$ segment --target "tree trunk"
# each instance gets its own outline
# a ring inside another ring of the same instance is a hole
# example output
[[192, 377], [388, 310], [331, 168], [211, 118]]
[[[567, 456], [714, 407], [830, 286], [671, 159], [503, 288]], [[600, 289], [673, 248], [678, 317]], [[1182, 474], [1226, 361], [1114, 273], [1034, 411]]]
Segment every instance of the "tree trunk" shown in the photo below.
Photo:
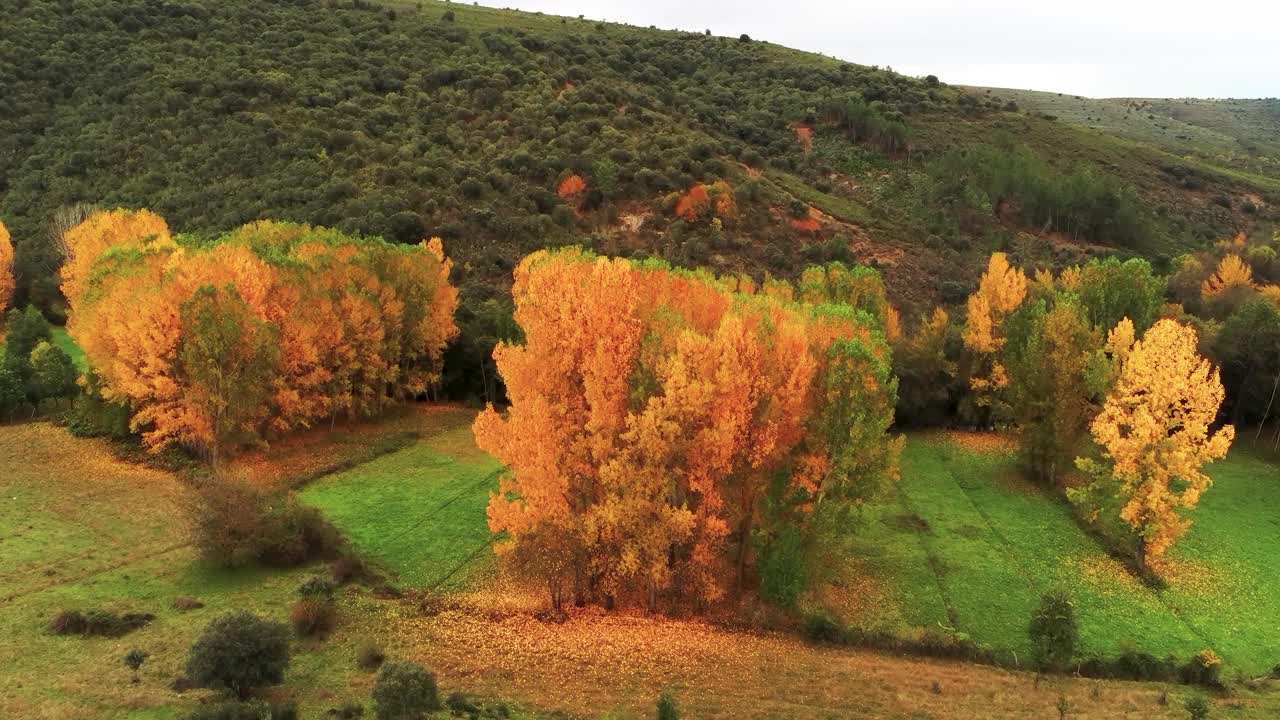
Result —
[[1278, 388], [1280, 390], [1280, 374], [1279, 372], [1273, 385], [1273, 389], [1267, 406], [1262, 419], [1260, 421], [1258, 429], [1255, 435], [1255, 442], [1259, 438], [1266, 421], [1269, 419], [1272, 406], [1275, 400]]

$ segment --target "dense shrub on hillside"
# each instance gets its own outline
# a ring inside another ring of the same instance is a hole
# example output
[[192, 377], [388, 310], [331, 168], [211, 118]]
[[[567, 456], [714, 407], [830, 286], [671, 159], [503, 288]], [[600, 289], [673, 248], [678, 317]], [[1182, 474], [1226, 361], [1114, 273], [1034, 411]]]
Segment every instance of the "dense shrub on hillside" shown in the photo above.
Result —
[[261, 619], [248, 612], [241, 611], [222, 616], [212, 621], [191, 649], [186, 666], [187, 675], [197, 686], [228, 691], [243, 699], [252, 689], [280, 683], [289, 662], [288, 628], [282, 624]]
[[84, 350], [106, 397], [133, 407], [132, 426], [153, 451], [177, 443], [208, 453], [215, 463], [226, 449], [337, 416], [373, 416], [391, 403], [428, 392], [440, 379], [443, 348], [458, 331], [453, 321], [457, 293], [447, 281], [451, 265], [437, 239], [414, 246], [396, 246], [374, 238], [350, 237], [333, 230], [262, 221], [208, 241], [171, 236], [163, 220], [150, 213], [122, 211], [95, 214], [65, 235], [69, 255], [61, 273], [70, 308], [69, 332]]
[[337, 622], [337, 612], [331, 598], [305, 597], [294, 602], [290, 609], [289, 619], [296, 633], [301, 637], [325, 636], [332, 631]]
[[378, 720], [415, 720], [441, 707], [434, 675], [417, 664], [409, 662], [396, 662], [384, 665], [378, 675], [372, 694]]
[[[57, 263], [57, 249], [44, 240], [45, 223], [58, 207], [87, 198], [110, 205], [142, 205], [162, 195], [164, 212], [182, 231], [210, 233], [260, 217], [278, 217], [341, 228], [346, 233], [398, 238], [420, 225], [453, 243], [464, 236], [475, 241], [456, 246], [479, 280], [505, 275], [483, 259], [497, 245], [512, 259], [546, 237], [556, 243], [574, 237], [573, 229], [538, 224], [544, 212], [500, 199], [553, 190], [562, 170], [577, 173], [607, 201], [648, 202], [653, 192], [716, 179], [706, 171], [727, 156], [727, 141], [771, 154], [801, 154], [786, 123], [831, 94], [861, 96], [891, 112], [946, 102], [938, 90], [889, 71], [834, 62], [795, 62], [758, 43], [629, 28], [595, 32], [576, 25], [548, 27], [531, 15], [522, 21], [543, 27], [470, 27], [467, 8], [440, 14], [386, 11], [369, 3], [329, 3], [318, 0], [281, 4], [190, 0], [175, 8], [106, 0], [69, 13], [53, 0], [33, 0], [10, 9], [7, 41], [0, 45], [0, 80], [8, 106], [0, 116], [1, 212], [17, 239], [24, 294]], [[639, 174], [647, 169], [675, 184], [646, 188]], [[475, 204], [490, 212], [473, 217]]]
[[1083, 239], [1131, 249], [1142, 249], [1148, 246], [1153, 234], [1153, 222], [1148, 211], [1132, 189], [1110, 174], [1100, 173], [1085, 165], [1078, 165], [1065, 172], [1051, 167], [1022, 146], [973, 145], [953, 148], [930, 162], [927, 172], [934, 182], [932, 200], [941, 205], [995, 213], [1016, 212], [1027, 224], [1051, 228]]

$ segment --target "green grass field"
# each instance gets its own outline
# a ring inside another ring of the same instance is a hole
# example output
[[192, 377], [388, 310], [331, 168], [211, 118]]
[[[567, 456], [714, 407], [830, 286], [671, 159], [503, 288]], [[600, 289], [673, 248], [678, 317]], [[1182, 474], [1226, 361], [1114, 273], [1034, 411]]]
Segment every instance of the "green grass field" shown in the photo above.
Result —
[[[1274, 581], [1280, 549], [1274, 512], [1280, 491], [1275, 466], [1240, 453], [1212, 468], [1217, 483], [1196, 514], [1197, 523], [1172, 555], [1178, 571], [1169, 590], [1157, 595], [1134, 581], [1074, 524], [1065, 505], [1019, 479], [1009, 453], [963, 447], [942, 433], [912, 436], [904, 456], [902, 481], [894, 496], [870, 508], [854, 554], [863, 576], [875, 582], [887, 601], [862, 619], [882, 625], [949, 625], [1009, 654], [1025, 657], [1024, 623], [1041, 590], [1053, 584], [1068, 585], [1077, 600], [1086, 652], [1112, 653], [1127, 641], [1156, 654], [1219, 650], [1231, 668], [1256, 673], [1269, 668], [1280, 589]], [[168, 685], [182, 673], [188, 649], [206, 623], [223, 612], [243, 608], [283, 621], [300, 583], [325, 568], [218, 570], [199, 561], [181, 529], [179, 480], [170, 473], [124, 463], [102, 441], [76, 439], [54, 425], [35, 423], [0, 427], [0, 613], [0, 666], [7, 668], [0, 690], [0, 717], [177, 718], [208, 692], [175, 693]], [[388, 421], [383, 431], [398, 437], [415, 421], [420, 440], [317, 480], [301, 491], [303, 500], [323, 510], [394, 583], [409, 590], [476, 588], [494, 566], [483, 511], [499, 467], [475, 447], [468, 430], [473, 411], [446, 407]], [[317, 717], [347, 701], [367, 702], [374, 677], [353, 667], [356, 646], [372, 638], [395, 656], [421, 654], [420, 639], [398, 632], [405, 604], [376, 598], [366, 588], [350, 587], [339, 594], [339, 628], [324, 641], [298, 641], [285, 683], [271, 697], [297, 699], [305, 717]], [[53, 637], [45, 628], [53, 613], [72, 608], [155, 613], [154, 623], [120, 639]], [[133, 646], [151, 653], [135, 686], [121, 658]], [[184, 612], [172, 606], [176, 596], [197, 597], [206, 607]], [[300, 442], [280, 452], [308, 455], [315, 449]], [[822, 652], [793, 641], [788, 653]], [[353, 429], [376, 441], [376, 428]]]
[[1010, 450], [980, 450], [963, 447], [941, 433], [913, 437], [904, 452], [901, 482], [894, 497], [869, 509], [868, 525], [857, 540], [857, 554], [894, 602], [860, 618], [865, 625], [945, 625], [1024, 661], [1030, 648], [1024, 630], [1041, 593], [1054, 586], [1067, 588], [1075, 599], [1085, 654], [1114, 655], [1127, 646], [1161, 656], [1172, 652], [1182, 659], [1204, 648], [1215, 648], [1229, 668], [1260, 675], [1280, 661], [1274, 634], [1280, 583], [1276, 583], [1280, 546], [1274, 510], [1280, 502], [1280, 473], [1271, 465], [1240, 451], [1210, 468], [1216, 482], [1194, 514], [1195, 525], [1170, 554], [1173, 571], [1169, 588], [1157, 593], [1136, 580], [1073, 520], [1069, 506], [1020, 478]]
[[325, 478], [309, 486], [302, 494], [303, 501], [322, 510], [347, 536], [360, 553], [374, 559], [392, 574], [395, 581], [409, 588], [456, 588], [484, 569], [492, 566], [491, 537], [484, 520], [489, 491], [496, 491], [498, 463], [475, 448], [469, 425], [474, 412], [460, 411], [445, 418], [446, 429], [410, 447]]
[[[181, 718], [195, 703], [212, 696], [206, 691], [175, 692], [168, 686], [182, 674], [189, 648], [207, 623], [224, 612], [243, 609], [283, 622], [303, 580], [328, 571], [323, 565], [285, 570], [252, 567], [228, 572], [202, 563], [186, 540], [180, 506], [181, 484], [174, 474], [117, 461], [104, 441], [78, 439], [48, 422], [0, 426], [0, 651], [0, 718], [160, 719]], [[415, 502], [434, 497], [433, 492], [457, 494], [434, 469], [453, 462], [485, 479], [495, 466], [475, 449], [467, 434], [472, 411], [448, 409], [421, 415], [422, 441], [319, 483], [314, 496], [319, 503], [344, 497], [329, 489], [350, 488], [346, 501], [388, 520], [421, 517]], [[380, 642], [394, 659], [402, 651], [383, 619], [385, 601], [375, 600], [365, 588], [351, 587], [339, 593], [339, 628], [324, 641], [296, 641], [284, 687], [271, 691], [271, 697], [297, 699], [303, 718], [315, 718], [348, 701], [368, 702], [374, 676], [355, 667], [355, 650], [365, 639]], [[453, 563], [453, 542], [470, 553], [476, 540], [487, 538], [483, 510], [487, 488], [468, 478], [452, 524], [427, 523], [404, 535], [400, 544], [378, 544], [378, 528], [405, 529], [362, 518], [375, 532], [352, 527], [354, 543], [372, 550], [410, 586], [421, 587], [433, 579], [432, 562]], [[156, 614], [153, 623], [119, 639], [54, 636], [45, 629], [51, 617], [62, 609], [99, 609]], [[150, 653], [135, 686], [121, 659], [134, 646]], [[400, 495], [402, 473], [421, 482], [417, 499]], [[172, 607], [178, 596], [196, 597], [206, 607], [183, 612]], [[386, 422], [386, 432], [398, 438], [408, 420]], [[379, 500], [372, 506], [353, 502], [357, 492]], [[335, 506], [336, 519], [357, 521]], [[480, 568], [491, 556], [480, 552]], [[521, 710], [513, 717], [533, 717]]]

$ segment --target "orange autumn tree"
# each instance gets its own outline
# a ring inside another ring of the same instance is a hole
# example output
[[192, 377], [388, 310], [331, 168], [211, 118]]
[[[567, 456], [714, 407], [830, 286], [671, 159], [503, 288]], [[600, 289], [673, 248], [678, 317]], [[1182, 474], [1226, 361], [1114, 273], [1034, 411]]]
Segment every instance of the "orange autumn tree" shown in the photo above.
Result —
[[558, 186], [558, 193], [561, 198], [566, 200], [574, 198], [586, 190], [587, 185], [584, 179], [577, 174], [573, 174], [564, 179]]
[[[4, 224], [0, 221], [0, 313], [7, 309], [15, 288], [15, 282], [13, 272], [14, 251], [10, 235]], [[3, 337], [3, 329], [0, 327], [0, 337]]]
[[[600, 258], [574, 249], [531, 254], [515, 270], [515, 318], [525, 332], [522, 345], [499, 344], [494, 356], [512, 403], [505, 416], [490, 406], [473, 424], [478, 443], [509, 468], [488, 508], [490, 528], [508, 536], [498, 549], [545, 580], [554, 606], [560, 607], [564, 584], [571, 583], [576, 598], [642, 598], [653, 608], [660, 593], [712, 602], [745, 578], [753, 542], [775, 532], [776, 514], [763, 515], [764, 501], [793, 508], [787, 522], [803, 523], [858, 496], [893, 473], [898, 445], [885, 438], [896, 392], [882, 331], [869, 314], [793, 302], [771, 282], [770, 292], [754, 295], [755, 283], [672, 269], [658, 262]], [[790, 479], [779, 487], [772, 481], [780, 474]]]
[[981, 278], [978, 289], [968, 298], [966, 323], [962, 337], [964, 346], [970, 353], [970, 388], [973, 392], [972, 401], [976, 414], [985, 414], [989, 423], [1000, 403], [998, 395], [1008, 385], [1008, 374], [999, 357], [1005, 343], [1004, 322], [1022, 303], [1027, 293], [1028, 278], [1020, 269], [1010, 266], [1004, 253], [997, 252], [992, 254], [986, 271]]
[[162, 218], [148, 210], [118, 210], [95, 213], [83, 222], [70, 229], [63, 238], [67, 254], [60, 272], [62, 290], [73, 312], [79, 303], [91, 280], [90, 275], [96, 263], [108, 250], [115, 249], [120, 253], [126, 247], [136, 251], [151, 248], [175, 248], [169, 228]]
[[709, 206], [710, 202], [710, 197], [705, 186], [700, 183], [695, 183], [687, 192], [681, 195], [675, 206], [675, 214], [689, 223], [695, 223], [700, 219]]
[[132, 409], [131, 425], [154, 451], [176, 443], [205, 452], [216, 461], [225, 447], [257, 441], [323, 420], [376, 414], [392, 402], [424, 394], [439, 378], [443, 349], [457, 331], [452, 319], [457, 293], [448, 286], [449, 264], [437, 240], [417, 246], [396, 246], [375, 238], [350, 237], [334, 230], [266, 221], [251, 224], [207, 243], [174, 240], [159, 218], [147, 212], [115, 211], [96, 214], [66, 234], [71, 262], [62, 277], [71, 308], [68, 328], [91, 364], [91, 389]]
[[[1092, 479], [1088, 486], [1067, 491], [1071, 500], [1088, 508], [1096, 517], [1112, 500], [1119, 504], [1118, 516], [1132, 529], [1139, 542], [1137, 555], [1140, 566], [1161, 557], [1192, 522], [1178, 511], [1193, 508], [1212, 481], [1202, 470], [1203, 465], [1226, 456], [1235, 434], [1232, 425], [1212, 430], [1225, 393], [1217, 369], [1197, 353], [1196, 330], [1168, 319], [1158, 321], [1124, 354], [1120, 374], [1099, 415], [1092, 421], [1091, 432], [1101, 452], [1101, 459], [1077, 458], [1077, 466]], [[1109, 347], [1123, 341], [1131, 326], [1109, 337]]]

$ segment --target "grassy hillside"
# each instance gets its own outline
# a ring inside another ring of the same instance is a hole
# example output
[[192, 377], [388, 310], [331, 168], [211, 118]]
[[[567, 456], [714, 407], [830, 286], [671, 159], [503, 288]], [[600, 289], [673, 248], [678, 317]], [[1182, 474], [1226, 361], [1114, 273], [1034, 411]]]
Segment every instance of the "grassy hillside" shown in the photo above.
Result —
[[[1087, 654], [1112, 656], [1127, 648], [1186, 657], [1208, 647], [1216, 650], [1230, 668], [1256, 676], [1268, 672], [1278, 661], [1270, 641], [1271, 619], [1280, 603], [1280, 587], [1270, 580], [1278, 554], [1267, 509], [1280, 501], [1274, 465], [1252, 457], [1243, 447], [1209, 469], [1216, 482], [1192, 516], [1195, 525], [1170, 556], [1171, 580], [1167, 590], [1154, 591], [1137, 580], [1078, 526], [1065, 502], [1024, 480], [1017, 469], [1014, 447], [991, 435], [938, 434], [913, 437], [903, 458], [903, 478], [894, 499], [873, 506], [855, 552], [858, 574], [869, 574], [873, 599], [844, 610], [850, 620], [869, 626], [947, 624], [1024, 661], [1029, 651], [1025, 624], [1042, 593], [1056, 586], [1070, 589], [1081, 624], [1081, 640]], [[838, 611], [844, 598], [838, 593], [826, 600]]]
[[[896, 301], [910, 311], [940, 300], [953, 301], [972, 285], [987, 251], [1006, 248], [1023, 264], [1064, 264], [1111, 250], [1161, 257], [1274, 219], [1280, 180], [1269, 165], [1261, 115], [1232, 125], [1191, 117], [1171, 128], [1134, 130], [1118, 120], [1088, 130], [1088, 116], [1120, 113], [1052, 107], [984, 95], [747, 39], [675, 32], [430, 1], [381, 5], [358, 0], [263, 3], [235, 0], [146, 3], [31, 0], [14, 9], [0, 51], [0, 214], [18, 240], [21, 297], [57, 309], [56, 256], [44, 228], [55, 209], [76, 202], [153, 207], [179, 231], [208, 234], [263, 217], [310, 222], [412, 242], [429, 233], [444, 236], [463, 289], [463, 323], [482, 323], [488, 298], [502, 306], [514, 261], [533, 248], [576, 242], [610, 254], [665, 257], [676, 264], [790, 277], [812, 262], [836, 259], [882, 266]], [[1091, 178], [1092, 196], [1059, 198], [1053, 211], [996, 212], [1020, 205], [973, 186], [967, 152], [984, 148], [1034, 157], [1047, 184], [1065, 173]], [[716, 184], [734, 199], [733, 211], [688, 221], [674, 215], [677, 196], [697, 183]], [[1141, 221], [1095, 235], [1051, 226], [1059, 215], [1091, 215], [1090, 228], [1112, 227], [1107, 213], [1122, 211]], [[1257, 150], [1240, 162], [1227, 161], [1236, 128], [1248, 128]], [[561, 180], [576, 173], [587, 189], [571, 198], [557, 194]], [[938, 163], [949, 152], [962, 162]]]
[[[402, 599], [380, 597], [357, 585], [339, 592], [339, 628], [324, 641], [297, 641], [285, 684], [270, 696], [297, 698], [303, 717], [317, 717], [349, 700], [366, 702], [374, 676], [355, 667], [355, 648], [373, 638], [392, 656], [416, 658], [439, 673], [442, 687], [515, 703], [512, 717], [649, 717], [658, 691], [674, 687], [688, 716], [704, 718], [782, 717], [1011, 718], [1052, 716], [1060, 695], [1088, 718], [1179, 718], [1186, 687], [1051, 677], [1039, 683], [1032, 675], [972, 665], [808, 645], [791, 634], [734, 630], [694, 619], [674, 619], [589, 608], [572, 611], [568, 622], [546, 622], [543, 598], [484, 571], [493, 561], [486, 553], [462, 563], [473, 549], [488, 546], [483, 511], [492, 465], [467, 439], [471, 412], [442, 407], [351, 429], [347, 436], [391, 451], [316, 479], [303, 494], [348, 530], [357, 545], [413, 592]], [[177, 521], [181, 481], [171, 473], [120, 463], [102, 441], [77, 439], [49, 424], [0, 426], [0, 465], [17, 470], [0, 476], [0, 581], [1, 716], [9, 717], [176, 718], [209, 695], [203, 691], [174, 692], [169, 685], [181, 672], [188, 647], [209, 619], [236, 607], [283, 619], [300, 583], [325, 568], [217, 570], [198, 562]], [[1053, 578], [1074, 583], [1089, 649], [1113, 648], [1132, 633], [1152, 652], [1202, 646], [1186, 627], [1195, 623], [1230, 661], [1244, 663], [1269, 646], [1274, 588], [1267, 588], [1268, 520], [1253, 499], [1268, 492], [1273, 468], [1241, 457], [1214, 468], [1219, 485], [1207, 495], [1177, 560], [1214, 562], [1215, 576], [1181, 575], [1164, 597], [1155, 597], [1109, 572], [1106, 557], [1073, 527], [1062, 508], [1013, 477], [995, 436], [913, 436], [906, 453], [900, 498], [874, 510], [857, 555], [873, 558], [861, 584], [841, 583], [850, 609], [889, 608], [908, 624], [952, 622], [986, 642], [1021, 650], [1025, 613], [1034, 589]], [[232, 470], [285, 485], [351, 450], [326, 430], [279, 447], [273, 468], [247, 456]], [[51, 614], [68, 607], [155, 613], [151, 625], [119, 639], [58, 637], [44, 630]], [[1217, 702], [1233, 718], [1275, 717], [1277, 698], [1266, 683]], [[135, 686], [120, 658], [134, 646], [151, 653]], [[180, 595], [198, 598], [205, 607], [181, 612], [171, 604]], [[433, 593], [444, 571], [466, 569]], [[394, 449], [409, 428], [420, 438]], [[1214, 607], [1224, 620], [1209, 624]]]

